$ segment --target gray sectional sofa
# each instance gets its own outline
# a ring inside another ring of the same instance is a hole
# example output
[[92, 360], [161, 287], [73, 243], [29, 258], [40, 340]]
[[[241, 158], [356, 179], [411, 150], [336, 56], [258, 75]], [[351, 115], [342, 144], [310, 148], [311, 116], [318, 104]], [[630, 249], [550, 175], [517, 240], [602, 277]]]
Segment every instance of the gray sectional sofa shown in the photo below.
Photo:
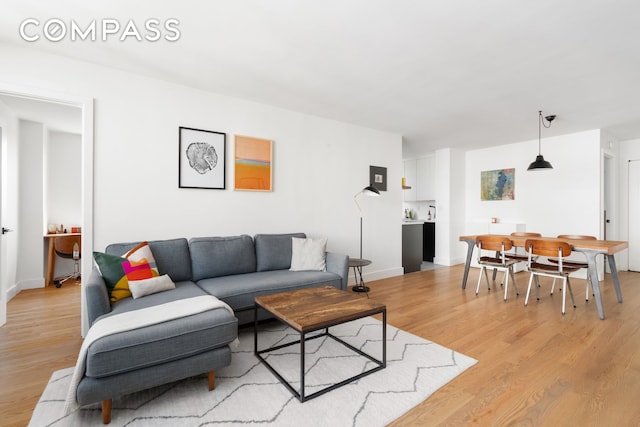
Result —
[[[111, 398], [207, 372], [209, 372], [209, 389], [213, 389], [214, 371], [231, 363], [230, 343], [236, 339], [238, 325], [253, 322], [254, 296], [329, 284], [340, 289], [346, 289], [348, 281], [348, 256], [326, 252], [326, 271], [289, 271], [292, 253], [291, 237], [305, 237], [304, 233], [287, 234], [261, 234], [253, 236], [210, 237], [153, 241], [148, 242], [161, 275], [168, 274], [176, 285], [174, 289], [134, 299], [126, 298], [111, 304], [104, 281], [95, 267], [85, 285], [86, 305], [90, 325], [100, 318], [181, 299], [208, 294], [219, 298], [233, 309], [235, 316], [221, 308], [135, 330], [109, 335], [94, 342], [88, 349], [85, 374], [79, 382], [76, 395], [79, 405], [103, 402], [103, 422], [108, 423]], [[122, 255], [139, 243], [118, 243], [107, 246], [105, 252], [112, 255]]]

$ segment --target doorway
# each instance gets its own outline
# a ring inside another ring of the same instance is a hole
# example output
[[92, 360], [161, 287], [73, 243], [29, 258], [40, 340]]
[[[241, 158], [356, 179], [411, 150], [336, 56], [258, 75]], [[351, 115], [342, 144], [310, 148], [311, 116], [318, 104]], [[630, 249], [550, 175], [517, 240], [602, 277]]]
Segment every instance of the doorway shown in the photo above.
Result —
[[[0, 85], [0, 97], [9, 97], [24, 105], [29, 104], [34, 111], [59, 106], [58, 110], [71, 109], [79, 110], [80, 148], [79, 160], [81, 181], [80, 186], [80, 204], [79, 225], [83, 231], [82, 252], [91, 254], [93, 243], [93, 99], [87, 98], [71, 97], [65, 94], [50, 92], [45, 90], [35, 91], [28, 89]], [[4, 273], [11, 270], [16, 260], [8, 254], [18, 253], [18, 248], [24, 247], [22, 240], [31, 237], [27, 246], [35, 244], [43, 255], [39, 266], [42, 271], [42, 283], [44, 279], [44, 269], [43, 232], [46, 227], [44, 219], [33, 230], [29, 228], [21, 231], [17, 226], [17, 219], [21, 209], [18, 203], [7, 203], [8, 199], [18, 199], [18, 185], [8, 186], [7, 173], [12, 173], [10, 169], [3, 167], [0, 181], [2, 189], [2, 205], [0, 211], [4, 214], [0, 219], [3, 227], [16, 229], [11, 239], [0, 237], [0, 273], [0, 314], [6, 313], [6, 305], [12, 292], [20, 292], [20, 287], [16, 288], [17, 273], [12, 275]], [[91, 270], [91, 257], [84, 257], [81, 261], [82, 269], [87, 272]], [[83, 336], [86, 330], [86, 309], [83, 303], [81, 316]], [[11, 136], [5, 130], [2, 135], [3, 146], [5, 150], [9, 145]], [[6, 223], [12, 216], [8, 207], [15, 211], [15, 226]], [[17, 127], [19, 115], [14, 116], [14, 127]], [[14, 247], [15, 251], [9, 251], [8, 246]], [[1, 319], [0, 327], [7, 319]], [[84, 302], [84, 287], [81, 292]], [[4, 159], [3, 166], [10, 159]], [[37, 168], [37, 160], [32, 167]], [[17, 144], [16, 138], [12, 143]]]

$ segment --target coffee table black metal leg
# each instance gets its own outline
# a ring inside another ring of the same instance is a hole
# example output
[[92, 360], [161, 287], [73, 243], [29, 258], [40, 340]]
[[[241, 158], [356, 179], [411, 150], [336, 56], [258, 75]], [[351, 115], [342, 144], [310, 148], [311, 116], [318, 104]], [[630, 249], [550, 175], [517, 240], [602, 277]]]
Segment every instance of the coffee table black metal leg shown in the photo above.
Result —
[[[277, 377], [282, 384], [297, 398], [302, 402], [306, 401], [321, 395], [386, 367], [386, 309], [378, 313], [383, 313], [383, 328], [382, 335], [383, 339], [382, 356], [382, 360], [377, 359], [358, 348], [329, 333], [329, 328], [325, 328], [324, 333], [319, 334], [306, 338], [305, 333], [300, 332], [300, 387], [298, 391], [273, 367], [262, 356], [262, 354], [281, 349], [298, 343], [298, 341], [290, 342], [266, 349], [258, 351], [257, 332], [257, 320], [254, 323], [255, 333], [254, 341], [255, 349], [255, 355], [268, 370]], [[342, 344], [356, 353], [367, 358], [379, 366], [373, 368], [325, 388], [307, 395], [305, 393], [305, 341], [325, 337], [329, 337]], [[257, 319], [257, 308], [255, 314]]]
[[300, 390], [299, 394], [301, 403], [305, 401], [305, 334], [301, 332], [300, 337]]
[[382, 312], [383, 321], [382, 324], [383, 329], [382, 334], [383, 341], [382, 358], [382, 368], [386, 368], [386, 347], [387, 337], [386, 316], [387, 314], [386, 309]]
[[258, 309], [257, 305], [254, 305], [254, 354], [257, 355], [258, 353], [258, 339], [257, 335], [258, 335], [257, 331], [258, 325], [258, 314], [257, 316]]

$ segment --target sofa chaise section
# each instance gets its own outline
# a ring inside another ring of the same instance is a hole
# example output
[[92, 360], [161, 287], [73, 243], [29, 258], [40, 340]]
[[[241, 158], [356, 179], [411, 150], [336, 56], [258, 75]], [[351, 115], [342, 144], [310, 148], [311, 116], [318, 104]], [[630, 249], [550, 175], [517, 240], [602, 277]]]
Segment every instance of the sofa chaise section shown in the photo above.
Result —
[[[237, 338], [237, 319], [225, 308], [216, 308], [192, 315], [171, 320], [137, 329], [105, 336], [96, 341], [88, 348], [85, 373], [78, 385], [76, 395], [79, 406], [102, 401], [103, 409], [103, 422], [108, 423], [110, 419], [110, 403], [112, 398], [208, 372], [208, 385], [210, 390], [214, 388], [215, 371], [230, 364], [231, 354], [229, 344]], [[191, 263], [186, 238], [165, 241], [149, 242], [160, 274], [168, 274], [175, 283], [175, 289], [138, 298], [126, 298], [111, 304], [103, 278], [95, 266], [86, 285], [87, 310], [90, 324], [102, 318], [183, 299], [208, 295], [191, 280]], [[109, 245], [104, 252], [114, 255], [123, 255], [137, 243]]]

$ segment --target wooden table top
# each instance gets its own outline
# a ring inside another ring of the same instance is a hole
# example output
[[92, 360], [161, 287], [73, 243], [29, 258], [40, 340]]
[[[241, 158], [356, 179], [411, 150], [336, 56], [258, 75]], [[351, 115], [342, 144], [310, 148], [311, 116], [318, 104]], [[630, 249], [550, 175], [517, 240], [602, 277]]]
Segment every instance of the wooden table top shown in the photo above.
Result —
[[299, 332], [309, 332], [333, 326], [374, 314], [380, 313], [386, 309], [385, 305], [359, 295], [340, 290], [330, 286], [323, 286], [255, 297], [255, 303], [268, 311]]
[[67, 237], [74, 236], [79, 236], [83, 235], [80, 233], [49, 233], [42, 236], [45, 238]]
[[[628, 241], [596, 240], [570, 239], [561, 239], [554, 237], [519, 237], [507, 235], [500, 235], [511, 240], [516, 247], [524, 247], [527, 239], [539, 239], [563, 241], [568, 243], [575, 249], [593, 249], [611, 255], [628, 248]], [[474, 240], [480, 235], [467, 235], [458, 237], [460, 241], [467, 241]]]
[[373, 262], [371, 260], [356, 258], [349, 258], [348, 261], [348, 266], [349, 268], [356, 267], [360, 267], [369, 265]]

